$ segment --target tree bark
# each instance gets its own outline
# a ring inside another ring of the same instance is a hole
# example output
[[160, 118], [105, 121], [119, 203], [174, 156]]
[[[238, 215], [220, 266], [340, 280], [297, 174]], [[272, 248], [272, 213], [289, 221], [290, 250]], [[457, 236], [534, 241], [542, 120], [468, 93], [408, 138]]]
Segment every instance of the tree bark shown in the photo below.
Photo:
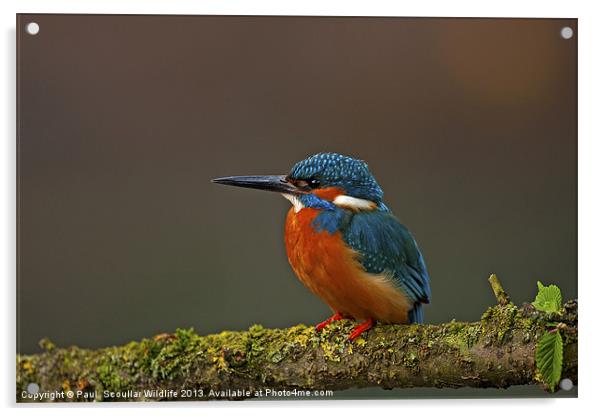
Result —
[[495, 277], [491, 283], [499, 303], [486, 311], [479, 322], [451, 322], [438, 325], [378, 325], [353, 343], [346, 339], [354, 324], [348, 321], [336, 322], [318, 333], [311, 327], [300, 325], [285, 329], [265, 329], [258, 324], [243, 332], [224, 331], [220, 334], [200, 336], [190, 330], [177, 330], [175, 334], [164, 334], [122, 346], [91, 350], [76, 347], [56, 348], [49, 340], [42, 341], [43, 354], [17, 356], [17, 401], [115, 401], [237, 399], [259, 397], [314, 397], [349, 388], [379, 386], [385, 389], [419, 387], [453, 388], [466, 387], [487, 387], [504, 388], [514, 385], [538, 384], [542, 380], [535, 367], [535, 350], [538, 339], [548, 330], [550, 323], [561, 323], [558, 327], [563, 336], [564, 348], [563, 378], [569, 378], [577, 385], [577, 301], [570, 301], [564, 305], [562, 314], [545, 314], [537, 311], [529, 304], [518, 307], [511, 302]]

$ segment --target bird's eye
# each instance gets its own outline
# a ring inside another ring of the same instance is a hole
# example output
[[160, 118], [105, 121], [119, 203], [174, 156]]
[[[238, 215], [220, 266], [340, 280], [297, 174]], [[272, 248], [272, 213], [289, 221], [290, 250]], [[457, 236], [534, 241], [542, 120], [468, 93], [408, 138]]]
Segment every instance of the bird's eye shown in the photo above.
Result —
[[309, 179], [307, 182], [309, 186], [310, 187], [315, 189], [316, 188], [320, 186], [320, 184], [319, 180], [315, 179], [311, 178], [313, 179]]

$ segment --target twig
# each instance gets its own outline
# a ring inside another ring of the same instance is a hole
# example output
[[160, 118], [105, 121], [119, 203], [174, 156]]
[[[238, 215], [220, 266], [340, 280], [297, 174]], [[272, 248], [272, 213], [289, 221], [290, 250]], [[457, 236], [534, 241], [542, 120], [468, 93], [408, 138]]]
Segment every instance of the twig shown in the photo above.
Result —
[[496, 274], [491, 274], [488, 280], [491, 286], [498, 303], [503, 306], [508, 305], [511, 301], [509, 297], [503, 288]]

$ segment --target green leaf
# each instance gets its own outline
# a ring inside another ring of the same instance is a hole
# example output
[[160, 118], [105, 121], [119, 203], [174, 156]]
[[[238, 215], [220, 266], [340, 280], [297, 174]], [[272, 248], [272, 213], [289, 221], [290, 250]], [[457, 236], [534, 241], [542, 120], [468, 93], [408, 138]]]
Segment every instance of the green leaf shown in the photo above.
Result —
[[537, 281], [538, 289], [538, 293], [533, 303], [532, 303], [535, 308], [541, 311], [546, 312], [553, 312], [557, 313], [560, 312], [562, 305], [562, 297], [560, 289], [556, 285], [544, 286], [541, 282]]
[[537, 344], [536, 355], [536, 367], [541, 374], [545, 382], [552, 391], [557, 386], [561, 376], [563, 360], [563, 345], [562, 338], [559, 331], [546, 333]]

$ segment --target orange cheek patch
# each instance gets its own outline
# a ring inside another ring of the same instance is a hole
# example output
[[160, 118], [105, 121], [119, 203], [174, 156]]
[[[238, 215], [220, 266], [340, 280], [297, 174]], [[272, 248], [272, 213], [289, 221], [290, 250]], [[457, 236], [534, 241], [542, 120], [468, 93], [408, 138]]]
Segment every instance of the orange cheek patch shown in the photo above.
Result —
[[332, 202], [336, 197], [341, 195], [345, 195], [345, 193], [343, 189], [336, 187], [327, 187], [329, 188], [318, 189], [311, 191], [311, 193], [324, 200]]

